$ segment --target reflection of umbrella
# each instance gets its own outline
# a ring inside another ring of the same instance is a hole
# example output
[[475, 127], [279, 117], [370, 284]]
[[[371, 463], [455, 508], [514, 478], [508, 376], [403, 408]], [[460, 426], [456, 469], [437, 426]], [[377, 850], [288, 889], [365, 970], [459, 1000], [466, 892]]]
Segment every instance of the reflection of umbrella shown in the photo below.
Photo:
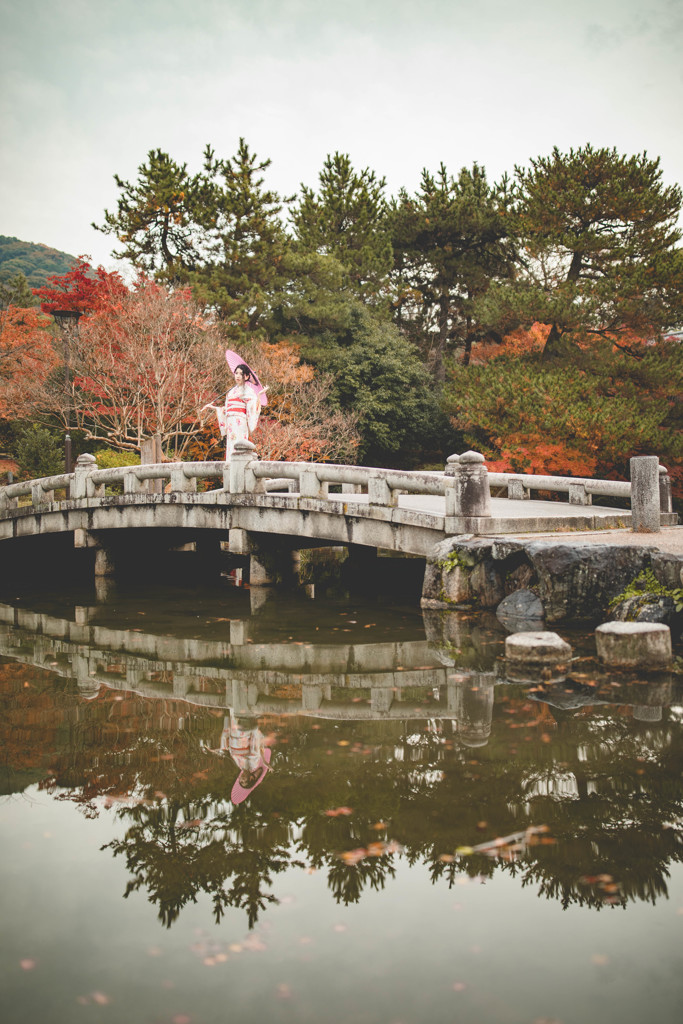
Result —
[[226, 359], [230, 370], [234, 373], [236, 367], [242, 364], [248, 366], [253, 383], [249, 382], [256, 392], [260, 400], [262, 406], [267, 406], [267, 397], [259, 378], [255, 372], [238, 353], [229, 349], [226, 352]]
[[231, 793], [231, 800], [234, 805], [242, 803], [250, 794], [263, 780], [268, 770], [271, 757], [271, 749], [264, 746], [258, 768], [257, 767], [256, 772], [261, 772], [256, 777], [254, 782], [248, 788], [239, 783], [243, 773], [241, 771], [233, 786]]

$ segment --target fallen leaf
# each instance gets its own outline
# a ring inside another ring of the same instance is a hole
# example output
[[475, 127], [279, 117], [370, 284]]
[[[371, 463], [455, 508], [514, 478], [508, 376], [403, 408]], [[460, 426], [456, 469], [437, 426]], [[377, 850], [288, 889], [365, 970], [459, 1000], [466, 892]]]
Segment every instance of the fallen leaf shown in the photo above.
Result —
[[36, 965], [36, 961], [34, 959], [27, 958], [20, 960], [20, 967], [24, 970], [29, 970], [34, 969]]
[[96, 991], [91, 994], [92, 998], [94, 1002], [100, 1005], [106, 1005], [111, 1002], [110, 997], [100, 991]]

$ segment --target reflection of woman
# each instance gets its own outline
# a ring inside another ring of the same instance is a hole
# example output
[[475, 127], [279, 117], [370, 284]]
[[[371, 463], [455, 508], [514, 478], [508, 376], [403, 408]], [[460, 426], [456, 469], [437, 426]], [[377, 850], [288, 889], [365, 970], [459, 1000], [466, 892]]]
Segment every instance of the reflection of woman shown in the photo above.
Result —
[[266, 739], [259, 728], [257, 719], [252, 716], [235, 716], [231, 709], [229, 717], [224, 717], [224, 726], [219, 750], [223, 753], [227, 752], [240, 770], [231, 793], [232, 804], [238, 804], [245, 800], [256, 786], [262, 782], [269, 768], [272, 750], [266, 745]]
[[201, 410], [211, 408], [216, 412], [221, 436], [226, 437], [226, 461], [229, 461], [237, 441], [248, 440], [257, 425], [261, 409], [261, 401], [254, 388], [254, 375], [246, 364], [242, 363], [234, 368], [235, 386], [227, 393], [224, 406], [208, 404]]

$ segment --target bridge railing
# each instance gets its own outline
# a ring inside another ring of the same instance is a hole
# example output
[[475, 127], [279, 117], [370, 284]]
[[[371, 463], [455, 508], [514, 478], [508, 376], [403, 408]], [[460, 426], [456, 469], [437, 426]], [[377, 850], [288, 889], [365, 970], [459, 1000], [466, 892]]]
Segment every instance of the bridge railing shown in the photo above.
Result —
[[490, 497], [491, 487], [504, 488], [509, 499], [526, 500], [536, 491], [566, 494], [570, 504], [591, 505], [594, 496], [626, 499], [634, 509], [646, 502], [651, 519], [661, 512], [672, 512], [671, 487], [667, 471], [654, 456], [631, 459], [632, 482], [542, 475], [487, 472], [483, 455], [473, 452], [450, 456], [444, 471], [410, 471], [323, 463], [260, 461], [251, 442], [238, 443], [231, 462], [172, 462], [99, 469], [92, 455], [80, 455], [74, 473], [15, 483], [0, 488], [0, 511], [16, 508], [20, 499], [29, 497], [31, 505], [37, 508], [55, 502], [55, 492], [64, 490], [67, 500], [103, 498], [107, 486], [120, 486], [125, 496], [150, 493], [153, 482], [161, 480], [167, 493], [195, 493], [198, 480], [220, 481], [219, 491], [240, 495], [285, 491], [306, 499], [339, 500], [340, 495], [362, 492], [370, 505], [396, 507], [400, 494], [416, 494], [444, 496], [446, 517], [487, 517], [491, 515]]

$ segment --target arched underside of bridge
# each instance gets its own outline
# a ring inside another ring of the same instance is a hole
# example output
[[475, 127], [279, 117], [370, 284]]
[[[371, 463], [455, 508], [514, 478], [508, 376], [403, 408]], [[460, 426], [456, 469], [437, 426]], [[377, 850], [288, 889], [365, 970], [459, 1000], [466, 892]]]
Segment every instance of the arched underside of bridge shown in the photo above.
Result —
[[0, 561], [9, 567], [48, 566], [52, 560], [64, 565], [91, 564], [93, 548], [107, 553], [110, 572], [192, 544], [198, 553], [214, 559], [220, 552], [240, 557], [266, 550], [291, 550], [319, 546], [342, 545], [355, 549], [378, 549], [422, 558], [427, 556], [445, 535], [441, 516], [383, 507], [357, 506], [355, 511], [339, 502], [332, 503], [275, 496], [258, 496], [232, 504], [206, 503], [207, 495], [129, 495], [34, 508], [5, 511], [0, 522]]

